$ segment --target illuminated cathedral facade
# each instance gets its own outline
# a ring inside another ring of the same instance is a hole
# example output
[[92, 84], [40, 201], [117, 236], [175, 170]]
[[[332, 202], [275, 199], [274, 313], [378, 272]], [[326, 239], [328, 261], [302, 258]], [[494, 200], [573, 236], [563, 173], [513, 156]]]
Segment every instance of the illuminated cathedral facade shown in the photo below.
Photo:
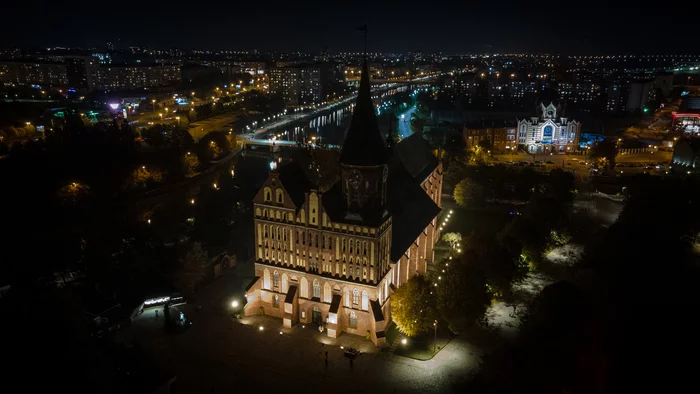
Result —
[[340, 167], [339, 180], [329, 189], [322, 192], [311, 182], [298, 164], [290, 163], [272, 171], [254, 199], [255, 253], [255, 278], [246, 291], [245, 315], [263, 314], [280, 318], [285, 328], [299, 324], [316, 324], [332, 338], [344, 333], [367, 336], [378, 346], [384, 345], [386, 329], [391, 321], [390, 299], [393, 291], [414, 275], [426, 273], [433, 260], [433, 247], [440, 237], [436, 218], [440, 211], [442, 186], [442, 166], [420, 133], [415, 134], [396, 144], [385, 143], [379, 130], [370, 93], [369, 72], [365, 63], [354, 113], [339, 157]]
[[574, 120], [570, 120], [565, 117], [558, 117], [561, 108], [551, 103], [546, 106], [541, 102], [539, 109], [539, 116], [518, 120], [518, 143], [520, 147], [525, 149], [530, 153], [534, 154], [539, 153], [563, 153], [576, 151], [578, 146], [579, 136], [581, 129], [581, 124]]

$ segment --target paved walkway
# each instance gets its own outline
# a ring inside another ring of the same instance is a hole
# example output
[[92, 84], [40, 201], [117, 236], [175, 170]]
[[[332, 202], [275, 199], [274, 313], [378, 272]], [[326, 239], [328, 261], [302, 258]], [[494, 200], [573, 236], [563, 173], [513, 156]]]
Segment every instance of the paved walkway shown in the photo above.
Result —
[[[143, 347], [158, 359], [163, 367], [177, 375], [174, 393], [211, 392], [230, 392], [243, 388], [253, 388], [258, 392], [270, 392], [282, 389], [298, 391], [312, 391], [329, 390], [340, 393], [366, 392], [379, 393], [432, 392], [451, 392], [451, 385], [458, 378], [476, 368], [480, 352], [460, 337], [453, 340], [430, 361], [419, 361], [395, 355], [375, 347], [363, 337], [344, 334], [335, 339], [329, 338], [311, 326], [298, 325], [291, 329], [283, 329], [281, 320], [268, 317], [247, 317], [239, 321], [230, 316], [230, 304], [233, 299], [240, 299], [243, 289], [251, 275], [250, 262], [239, 269], [238, 275], [229, 272], [199, 293], [197, 299], [181, 308], [195, 322], [185, 333], [168, 335], [161, 330], [162, 322], [147, 313], [138, 318], [121, 339], [128, 343], [137, 338]], [[344, 355], [340, 346], [352, 346], [365, 352], [351, 363]], [[202, 305], [203, 311], [196, 312], [196, 305]], [[329, 362], [324, 361], [327, 350]]]

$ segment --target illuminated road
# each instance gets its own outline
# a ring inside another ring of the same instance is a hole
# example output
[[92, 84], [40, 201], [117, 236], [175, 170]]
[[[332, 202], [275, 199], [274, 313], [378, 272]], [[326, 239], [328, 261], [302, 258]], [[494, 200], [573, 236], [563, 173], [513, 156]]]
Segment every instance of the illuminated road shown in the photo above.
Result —
[[406, 138], [412, 134], [411, 125], [411, 116], [415, 111], [417, 107], [413, 106], [399, 116], [398, 123], [398, 133], [400, 138], [402, 139]]

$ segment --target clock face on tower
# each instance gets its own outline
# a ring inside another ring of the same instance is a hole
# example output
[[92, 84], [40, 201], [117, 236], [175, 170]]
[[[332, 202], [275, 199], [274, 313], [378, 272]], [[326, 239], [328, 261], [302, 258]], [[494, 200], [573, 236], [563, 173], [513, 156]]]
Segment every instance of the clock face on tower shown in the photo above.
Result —
[[349, 182], [353, 190], [358, 190], [359, 186], [361, 183], [362, 177], [361, 173], [357, 170], [352, 170], [350, 173], [350, 177]]

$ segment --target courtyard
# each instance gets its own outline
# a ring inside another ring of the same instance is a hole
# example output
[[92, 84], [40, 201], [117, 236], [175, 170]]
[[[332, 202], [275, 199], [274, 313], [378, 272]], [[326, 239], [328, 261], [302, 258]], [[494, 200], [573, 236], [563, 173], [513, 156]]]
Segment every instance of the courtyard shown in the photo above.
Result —
[[[475, 369], [479, 361], [480, 351], [461, 337], [455, 338], [431, 360], [420, 361], [393, 354], [389, 348], [380, 349], [363, 337], [345, 334], [331, 339], [312, 325], [298, 325], [290, 329], [283, 328], [281, 320], [265, 316], [253, 316], [236, 319], [232, 317], [231, 304], [233, 300], [242, 300], [243, 288], [252, 277], [252, 263], [248, 262], [225, 274], [198, 293], [195, 299], [178, 307], [193, 323], [186, 331], [172, 334], [163, 332], [162, 309], [157, 317], [152, 309], [137, 317], [130, 329], [117, 339], [129, 344], [136, 343], [159, 362], [160, 366], [178, 377], [172, 392], [179, 393], [216, 393], [248, 388], [261, 392], [270, 392], [282, 389], [321, 391], [326, 390], [343, 393], [362, 392], [384, 393], [427, 392], [450, 392], [453, 383]], [[343, 348], [352, 347], [364, 352], [351, 362], [344, 354]]]

